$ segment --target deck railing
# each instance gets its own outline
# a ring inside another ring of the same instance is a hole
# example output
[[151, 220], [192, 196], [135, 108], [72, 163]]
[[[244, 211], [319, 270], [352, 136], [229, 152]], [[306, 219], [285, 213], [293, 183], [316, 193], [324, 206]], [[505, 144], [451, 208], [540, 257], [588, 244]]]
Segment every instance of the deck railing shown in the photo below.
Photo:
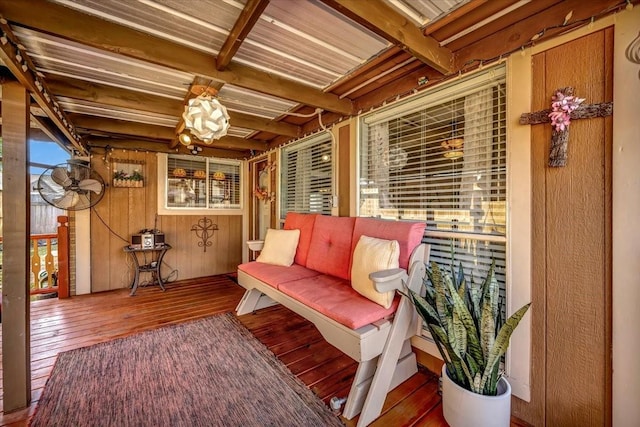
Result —
[[[31, 236], [32, 247], [31, 254], [31, 270], [32, 274], [30, 291], [30, 295], [49, 294], [57, 292], [59, 298], [67, 298], [69, 294], [68, 272], [69, 244], [68, 216], [58, 216], [58, 230], [57, 234], [40, 234]], [[41, 242], [45, 248], [44, 254], [41, 255]], [[57, 251], [54, 251], [54, 241], [57, 246]]]
[[[31, 243], [30, 258], [31, 273], [30, 278], [30, 295], [40, 295], [57, 293], [58, 298], [69, 298], [69, 237], [68, 216], [58, 216], [58, 228], [56, 234], [35, 234], [30, 236]], [[0, 244], [2, 239], [0, 236]]]

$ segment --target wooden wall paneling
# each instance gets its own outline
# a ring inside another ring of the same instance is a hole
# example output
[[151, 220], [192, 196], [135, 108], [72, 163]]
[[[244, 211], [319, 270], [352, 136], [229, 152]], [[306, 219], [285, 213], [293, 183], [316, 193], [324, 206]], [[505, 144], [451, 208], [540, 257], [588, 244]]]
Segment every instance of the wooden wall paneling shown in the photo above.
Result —
[[[94, 285], [93, 292], [127, 287], [130, 283], [134, 273], [131, 261], [121, 249], [129, 242], [131, 235], [145, 228], [153, 228], [157, 209], [157, 159], [156, 154], [116, 150], [112, 156], [125, 160], [144, 161], [145, 186], [141, 188], [120, 188], [108, 187], [104, 198], [97, 207], [100, 214], [107, 224], [126, 241], [110, 233], [93, 214], [92, 220], [92, 278]], [[206, 276], [234, 271], [241, 260], [242, 216], [206, 216], [220, 227], [214, 234], [206, 253], [198, 244], [201, 240], [191, 229], [202, 217], [201, 215], [164, 215], [158, 217], [157, 228], [165, 233], [166, 242], [172, 245], [172, 249], [165, 255], [162, 276], [167, 277], [174, 269], [178, 269], [178, 277], [182, 279]], [[111, 181], [112, 171], [108, 170], [100, 154], [94, 157], [95, 167], [107, 180]], [[148, 280], [152, 277], [144, 273], [140, 280]]]
[[[544, 124], [532, 128], [533, 205], [533, 233], [532, 392], [530, 404], [514, 399], [514, 414], [535, 425], [609, 425], [611, 421], [611, 363], [610, 358], [611, 336], [611, 137], [611, 117], [572, 121], [570, 129], [568, 165], [562, 169], [547, 167], [552, 128]], [[533, 57], [533, 111], [548, 108], [551, 96], [556, 89], [573, 85], [577, 96], [585, 98], [587, 103], [611, 101], [611, 86], [612, 34], [610, 28], [543, 52]]]
[[[96, 292], [105, 291], [111, 289], [110, 282], [111, 267], [109, 257], [111, 249], [111, 233], [98, 217], [98, 214], [106, 224], [109, 225], [111, 206], [111, 199], [113, 195], [114, 189], [111, 184], [112, 171], [107, 166], [102, 159], [102, 153], [94, 153], [91, 164], [95, 171], [99, 173], [106, 182], [105, 193], [101, 201], [92, 208], [90, 216], [91, 230], [90, 242], [91, 252], [91, 292]], [[83, 236], [77, 236], [77, 238], [83, 238]]]
[[218, 225], [218, 229], [214, 234], [213, 244], [207, 253], [209, 257], [209, 263], [217, 269], [226, 272], [226, 268], [232, 255], [230, 249], [229, 245], [232, 234], [230, 227], [230, 216], [217, 216], [212, 218], [213, 222]]
[[[546, 168], [547, 195], [547, 218], [546, 236], [547, 244], [546, 269], [548, 290], [547, 299], [547, 420], [548, 425], [605, 425], [606, 372], [604, 363], [607, 351], [605, 332], [605, 252], [605, 169], [605, 137], [604, 118], [572, 121], [571, 128], [568, 166], [563, 168]], [[590, 103], [605, 102], [604, 47], [604, 32], [601, 31], [547, 51], [546, 94], [560, 87], [573, 86], [577, 95], [584, 98]]]
[[337, 186], [338, 190], [338, 216], [350, 216], [350, 211], [351, 184], [350, 173], [351, 158], [350, 153], [351, 141], [350, 137], [351, 129], [350, 125], [341, 126], [338, 132], [338, 178]]
[[165, 233], [165, 241], [172, 246], [172, 249], [167, 252], [163, 260], [164, 265], [160, 271], [167, 277], [173, 270], [177, 270], [177, 280], [184, 278], [184, 271], [179, 267], [178, 260], [178, 253], [181, 243], [178, 239], [178, 236], [176, 224], [176, 217], [174, 216], [164, 215], [159, 217], [159, 227], [162, 232]]
[[[125, 287], [133, 275], [133, 264], [127, 257], [122, 248], [128, 243], [121, 239], [129, 239], [130, 234], [129, 225], [129, 218], [131, 214], [132, 207], [130, 203], [130, 192], [138, 189], [131, 188], [121, 188], [111, 187], [112, 191], [109, 215], [107, 222], [112, 230], [119, 235], [111, 233], [109, 237], [109, 246], [108, 260], [110, 267], [110, 274], [108, 288], [110, 290]], [[121, 150], [116, 150], [113, 155], [124, 160], [129, 160], [129, 151]]]
[[[605, 277], [604, 290], [604, 316], [605, 328], [604, 332], [605, 342], [604, 360], [605, 386], [605, 423], [611, 426], [613, 418], [613, 388], [612, 384], [613, 360], [612, 352], [613, 346], [613, 280], [613, 116], [604, 117], [604, 218], [605, 222], [604, 237], [604, 273]], [[614, 27], [609, 27], [604, 30], [604, 94], [606, 102], [613, 100], [614, 29]]]

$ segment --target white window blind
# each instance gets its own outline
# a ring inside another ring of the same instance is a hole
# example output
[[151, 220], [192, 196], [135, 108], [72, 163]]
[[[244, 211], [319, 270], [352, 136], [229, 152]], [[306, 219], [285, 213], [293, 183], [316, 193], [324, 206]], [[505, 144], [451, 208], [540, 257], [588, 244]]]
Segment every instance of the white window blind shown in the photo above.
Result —
[[504, 66], [451, 83], [422, 96], [363, 117], [361, 123], [359, 189], [359, 215], [376, 217], [425, 221], [427, 225], [424, 241], [431, 244], [431, 260], [448, 267], [450, 263], [452, 246], [456, 259], [462, 261], [467, 277], [483, 278], [493, 258], [496, 263], [496, 271], [504, 299], [505, 286], [506, 232], [506, 91]]
[[333, 184], [333, 159], [330, 136], [324, 133], [309, 139], [284, 147], [281, 153], [282, 164], [281, 173], [281, 218], [285, 217], [287, 212], [294, 212], [331, 214], [331, 203]]

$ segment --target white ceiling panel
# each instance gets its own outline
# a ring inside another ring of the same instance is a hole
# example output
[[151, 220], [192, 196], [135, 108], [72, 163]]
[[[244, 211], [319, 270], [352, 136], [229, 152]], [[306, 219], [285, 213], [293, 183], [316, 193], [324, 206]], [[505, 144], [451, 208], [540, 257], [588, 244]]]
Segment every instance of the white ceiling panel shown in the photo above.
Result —
[[39, 70], [48, 75], [48, 73], [145, 92], [176, 99], [183, 100], [193, 79], [193, 75], [170, 69], [64, 40], [56, 37], [22, 28], [15, 28], [15, 34], [25, 46], [29, 55]]
[[89, 14], [160, 37], [213, 54], [217, 53], [226, 39], [229, 31], [233, 26], [244, 6], [245, 0], [238, 1], [206, 0], [112, 0], [108, 1], [100, 0], [53, 0], [59, 3], [85, 13]]
[[63, 109], [69, 113], [77, 113], [82, 114], [136, 122], [175, 128], [178, 122], [178, 118], [173, 116], [169, 116], [143, 111], [104, 105], [92, 102], [81, 100], [77, 100], [63, 97], [59, 97], [58, 100]]
[[218, 95], [220, 101], [228, 110], [247, 113], [266, 118], [272, 119], [278, 117], [298, 104], [278, 98], [228, 84], [222, 87]]
[[[455, 9], [461, 5], [468, 2], [470, 0], [384, 0], [397, 9], [401, 13], [412, 20], [416, 25], [421, 27], [430, 22], [434, 21]], [[501, 0], [492, 0], [496, 2]]]
[[259, 20], [236, 54], [235, 60], [303, 82], [319, 87], [325, 87], [389, 46], [387, 41], [334, 11], [318, 1], [272, 0]]

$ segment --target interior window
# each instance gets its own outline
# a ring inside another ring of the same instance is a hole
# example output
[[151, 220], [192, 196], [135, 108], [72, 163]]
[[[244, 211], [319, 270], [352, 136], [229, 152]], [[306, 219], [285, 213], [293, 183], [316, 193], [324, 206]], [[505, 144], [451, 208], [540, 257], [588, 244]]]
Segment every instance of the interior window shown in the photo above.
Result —
[[285, 217], [287, 212], [291, 211], [308, 213], [312, 212], [330, 215], [332, 206], [331, 202], [333, 190], [333, 158], [330, 136], [325, 133], [287, 146], [282, 149], [281, 188], [281, 218]]
[[506, 98], [505, 73], [503, 66], [456, 82], [426, 95], [369, 115], [361, 120], [359, 183], [359, 216], [426, 221], [427, 226], [424, 241], [432, 246], [430, 260], [449, 268], [452, 249], [456, 259], [462, 261], [467, 278], [484, 277], [493, 259], [496, 264], [496, 276], [501, 285], [503, 314], [505, 309], [507, 227]]

